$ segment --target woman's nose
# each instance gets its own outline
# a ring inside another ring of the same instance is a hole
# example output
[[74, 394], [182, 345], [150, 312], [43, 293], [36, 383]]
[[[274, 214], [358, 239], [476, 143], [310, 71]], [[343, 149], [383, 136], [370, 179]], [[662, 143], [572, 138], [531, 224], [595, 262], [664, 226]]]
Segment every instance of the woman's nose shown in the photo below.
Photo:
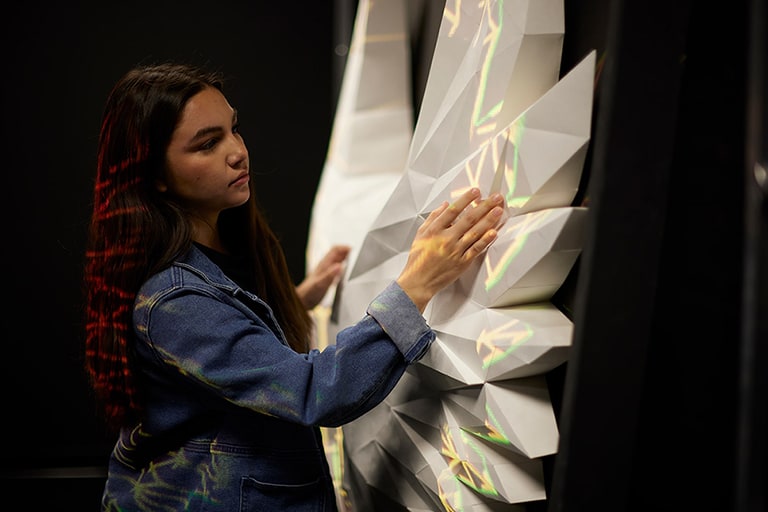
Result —
[[234, 138], [235, 143], [232, 150], [227, 159], [228, 165], [234, 168], [240, 167], [247, 161], [248, 153], [247, 149], [243, 141], [238, 137]]

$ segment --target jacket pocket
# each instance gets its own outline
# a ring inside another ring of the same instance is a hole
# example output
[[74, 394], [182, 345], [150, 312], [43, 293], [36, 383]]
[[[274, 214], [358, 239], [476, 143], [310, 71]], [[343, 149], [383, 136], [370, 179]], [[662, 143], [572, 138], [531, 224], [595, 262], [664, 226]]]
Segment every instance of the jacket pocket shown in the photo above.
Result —
[[251, 477], [243, 477], [241, 481], [240, 498], [240, 512], [280, 512], [284, 511], [299, 512], [324, 512], [326, 499], [322, 479], [318, 479], [305, 483], [296, 483], [288, 484], [264, 482]]

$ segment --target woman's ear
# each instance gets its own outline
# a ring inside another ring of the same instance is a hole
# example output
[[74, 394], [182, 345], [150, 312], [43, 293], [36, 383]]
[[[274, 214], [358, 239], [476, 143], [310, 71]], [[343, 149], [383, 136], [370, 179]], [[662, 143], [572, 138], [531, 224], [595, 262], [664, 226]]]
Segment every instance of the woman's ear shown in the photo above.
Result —
[[167, 184], [162, 180], [160, 179], [156, 179], [155, 182], [155, 187], [160, 193], [164, 193], [167, 192], [168, 188]]

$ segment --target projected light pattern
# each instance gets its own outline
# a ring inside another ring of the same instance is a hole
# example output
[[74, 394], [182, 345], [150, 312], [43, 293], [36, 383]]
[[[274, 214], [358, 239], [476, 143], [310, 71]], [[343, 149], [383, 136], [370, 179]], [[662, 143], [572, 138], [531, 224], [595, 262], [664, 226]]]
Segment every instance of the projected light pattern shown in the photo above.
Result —
[[491, 16], [490, 9], [485, 11], [487, 18], [480, 21], [488, 26], [488, 33], [483, 39], [483, 44], [486, 48], [480, 71], [480, 81], [478, 89], [481, 93], [476, 96], [473, 111], [471, 127], [469, 137], [472, 138], [475, 133], [480, 134], [490, 133], [496, 127], [496, 118], [503, 105], [503, 101], [496, 101], [489, 107], [484, 109], [487, 98], [483, 92], [487, 90], [488, 76], [492, 69], [502, 30], [503, 17], [502, 4], [498, 3], [495, 16]]
[[[210, 507], [216, 508], [222, 506], [217, 500], [211, 497], [215, 489], [239, 484], [240, 476], [236, 471], [229, 471], [223, 466], [229, 458], [220, 458], [214, 453], [195, 452], [181, 448], [176, 451], [170, 452], [161, 460], [149, 465], [138, 477], [134, 477], [135, 473], [131, 469], [124, 475], [119, 473], [117, 468], [111, 478], [120, 485], [129, 486], [139, 508], [136, 512], [153, 512], [166, 509], [173, 504], [175, 510], [198, 510]], [[148, 436], [137, 427], [128, 438], [128, 444], [120, 442], [116, 447], [115, 455], [128, 469], [136, 466], [134, 459], [138, 445], [134, 442], [134, 438]], [[179, 486], [179, 472], [187, 473], [192, 472], [201, 476], [201, 485], [196, 488], [184, 488]], [[123, 510], [107, 495], [104, 505], [104, 512], [119, 512]]]
[[586, 208], [563, 207], [539, 211], [510, 218], [500, 231], [497, 241], [488, 251], [481, 270], [475, 275], [469, 274], [460, 278], [460, 282], [471, 290], [472, 298], [484, 305], [498, 307], [547, 300], [555, 293], [567, 276], [580, 251]]
[[[495, 497], [498, 496], [498, 492], [494, 487], [488, 470], [487, 461], [481, 460], [481, 466], [479, 468], [470, 463], [459, 454], [457, 449], [457, 445], [454, 441], [453, 432], [446, 424], [442, 431], [443, 448], [440, 453], [445, 457], [451, 471], [455, 475], [456, 479], [482, 495]], [[471, 447], [474, 443], [471, 437], [464, 435], [459, 430], [458, 435], [461, 440], [458, 446]], [[477, 450], [476, 452], [482, 460], [482, 450]]]
[[[566, 361], [573, 330], [572, 322], [549, 301], [571, 270], [581, 250], [587, 209], [570, 206], [577, 192], [589, 140], [595, 60], [593, 52], [561, 79], [559, 75], [564, 20], [562, 1], [549, 0], [464, 2], [447, 0], [421, 108], [410, 142], [404, 173], [369, 228], [337, 290], [333, 320], [329, 324], [329, 339], [361, 316], [365, 305], [401, 271], [416, 229], [433, 208], [471, 186], [478, 186], [485, 195], [499, 191], [507, 201], [499, 238], [465, 275], [434, 298], [423, 315], [438, 335], [432, 347], [420, 362], [412, 366], [382, 405], [343, 428], [345, 493], [348, 489], [354, 510], [392, 510], [501, 511], [524, 510], [524, 503], [546, 499], [541, 457], [557, 452], [558, 431], [544, 374]], [[336, 223], [353, 223], [355, 218], [335, 219]], [[386, 9], [387, 3], [378, 2], [376, 9]]]
[[533, 330], [528, 326], [522, 326], [522, 329], [517, 328], [519, 323], [518, 319], [514, 318], [504, 324], [491, 330], [483, 329], [478, 336], [476, 344], [476, 349], [482, 363], [482, 369], [486, 370], [495, 364], [503, 362], [513, 352], [525, 342], [532, 338]]
[[[103, 273], [134, 266], [145, 257], [146, 246], [139, 229], [132, 220], [138, 212], [135, 199], [138, 180], [129, 169], [140, 164], [147, 158], [147, 147], [137, 142], [137, 154], [107, 168], [99, 162], [93, 198], [93, 202], [96, 207], [89, 228], [93, 245], [88, 246], [85, 254], [87, 263], [84, 269], [84, 280], [87, 292], [87, 304], [85, 330], [85, 367], [88, 378], [97, 396], [103, 399], [105, 417], [111, 420], [123, 419], [127, 410], [138, 407], [138, 400], [132, 386], [133, 377], [129, 369], [127, 342], [134, 298], [127, 286], [107, 285]], [[114, 233], [131, 233], [115, 240]], [[100, 346], [108, 339], [110, 347]], [[115, 386], [118, 381], [123, 381], [123, 386]], [[120, 279], [116, 279], [118, 283], [126, 284]], [[120, 225], [127, 229], [116, 229]]]

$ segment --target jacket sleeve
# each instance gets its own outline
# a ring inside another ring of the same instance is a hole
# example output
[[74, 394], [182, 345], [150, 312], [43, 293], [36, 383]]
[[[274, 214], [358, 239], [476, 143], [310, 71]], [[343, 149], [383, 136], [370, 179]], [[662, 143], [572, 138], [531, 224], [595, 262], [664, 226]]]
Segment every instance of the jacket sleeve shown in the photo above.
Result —
[[201, 287], [175, 287], [156, 296], [137, 301], [134, 318], [139, 343], [149, 349], [153, 364], [178, 384], [185, 383], [205, 394], [212, 393], [239, 407], [302, 424], [333, 427], [349, 422], [373, 408], [388, 395], [410, 364], [420, 359], [436, 337], [416, 307], [394, 281], [369, 304], [366, 315], [357, 323], [339, 332], [335, 343], [321, 351], [314, 349], [307, 354], [299, 354], [290, 349], [265, 319], [226, 302], [212, 290]]

